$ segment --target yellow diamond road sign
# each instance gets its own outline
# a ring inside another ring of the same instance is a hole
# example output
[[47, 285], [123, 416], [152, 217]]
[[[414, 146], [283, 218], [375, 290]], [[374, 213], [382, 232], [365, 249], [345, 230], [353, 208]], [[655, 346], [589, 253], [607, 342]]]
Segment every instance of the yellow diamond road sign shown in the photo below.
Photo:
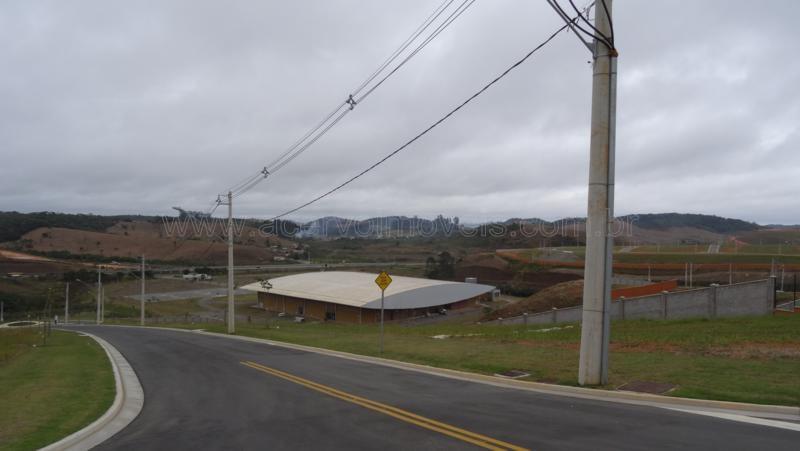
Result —
[[386, 289], [391, 283], [392, 282], [392, 278], [384, 271], [379, 274], [375, 280], [375, 283], [380, 287], [382, 291]]

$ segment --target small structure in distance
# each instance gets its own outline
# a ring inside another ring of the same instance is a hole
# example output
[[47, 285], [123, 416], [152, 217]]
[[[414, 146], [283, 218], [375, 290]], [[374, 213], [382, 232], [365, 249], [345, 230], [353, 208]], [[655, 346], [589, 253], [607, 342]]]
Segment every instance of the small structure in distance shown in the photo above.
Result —
[[211, 214], [207, 212], [185, 210], [180, 207], [174, 206], [173, 209], [179, 211], [179, 219], [206, 219], [211, 217]]

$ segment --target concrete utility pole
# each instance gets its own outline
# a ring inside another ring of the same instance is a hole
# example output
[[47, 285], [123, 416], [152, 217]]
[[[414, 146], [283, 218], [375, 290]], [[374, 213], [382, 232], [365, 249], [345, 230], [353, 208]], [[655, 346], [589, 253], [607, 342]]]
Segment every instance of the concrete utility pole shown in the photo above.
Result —
[[227, 322], [227, 332], [231, 334], [235, 333], [235, 319], [234, 296], [234, 266], [233, 243], [233, 227], [232, 204], [232, 193], [229, 191], [227, 195], [228, 215], [228, 289]]
[[64, 320], [64, 324], [68, 324], [69, 322], [69, 282], [66, 282], [65, 295], [65, 303]]
[[[608, 382], [608, 352], [610, 323], [613, 236], [611, 232], [614, 218], [615, 121], [616, 114], [617, 53], [595, 35], [593, 74], [589, 179], [588, 188], [588, 210], [586, 228], [587, 243], [586, 248], [580, 355], [578, 380], [580, 385], [602, 385]], [[612, 0], [604, 0], [604, 5], [595, 5], [595, 25], [601, 35], [611, 36], [611, 22]]]
[[98, 265], [98, 270], [97, 293], [97, 307], [96, 324], [100, 325], [101, 321], [101, 289], [102, 285], [101, 276], [101, 267], [102, 266]]
[[141, 279], [140, 302], [140, 325], [143, 326], [145, 325], [145, 257], [146, 256], [142, 255], [141, 260]]

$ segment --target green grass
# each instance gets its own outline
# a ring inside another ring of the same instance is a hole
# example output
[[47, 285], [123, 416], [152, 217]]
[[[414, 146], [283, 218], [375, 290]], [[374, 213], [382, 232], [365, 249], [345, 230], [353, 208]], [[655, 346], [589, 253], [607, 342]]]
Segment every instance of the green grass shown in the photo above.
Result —
[[110, 363], [103, 349], [93, 339], [69, 332], [53, 331], [46, 346], [42, 346], [41, 329], [0, 330], [0, 405], [0, 450], [31, 450], [45, 446], [86, 426], [104, 413], [112, 403], [115, 395], [114, 379]]
[[[610, 355], [610, 383], [604, 388], [612, 389], [630, 381], [645, 381], [669, 383], [677, 386], [671, 396], [691, 397], [765, 404], [800, 405], [800, 315], [781, 317], [739, 318], [711, 320], [655, 321], [615, 322], [612, 327], [612, 345]], [[478, 373], [491, 374], [512, 369], [523, 370], [531, 374], [529, 380], [576, 385], [580, 328], [576, 325], [547, 332], [536, 331], [550, 326], [500, 326], [451, 324], [416, 326], [389, 325], [386, 329], [384, 357], [392, 359]], [[325, 323], [296, 324], [282, 319], [266, 328], [263, 322], [256, 325], [238, 324], [238, 334], [378, 357], [378, 326]], [[203, 329], [223, 333], [223, 324], [203, 324]], [[453, 335], [447, 339], [432, 339], [433, 335]]]

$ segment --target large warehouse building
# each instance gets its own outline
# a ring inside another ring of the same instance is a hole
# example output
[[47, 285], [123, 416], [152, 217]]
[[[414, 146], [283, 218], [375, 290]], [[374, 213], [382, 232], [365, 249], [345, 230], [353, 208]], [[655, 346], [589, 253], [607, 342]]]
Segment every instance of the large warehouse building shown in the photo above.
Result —
[[[376, 274], [357, 272], [326, 271], [292, 275], [270, 279], [267, 288], [260, 282], [241, 287], [258, 293], [259, 304], [269, 311], [321, 320], [331, 320], [355, 323], [379, 322], [381, 291], [375, 282]], [[444, 281], [398, 276], [392, 276], [393, 281], [385, 291], [384, 312], [386, 321], [417, 317], [430, 313], [467, 307], [481, 300], [489, 300], [495, 287], [481, 284]]]

